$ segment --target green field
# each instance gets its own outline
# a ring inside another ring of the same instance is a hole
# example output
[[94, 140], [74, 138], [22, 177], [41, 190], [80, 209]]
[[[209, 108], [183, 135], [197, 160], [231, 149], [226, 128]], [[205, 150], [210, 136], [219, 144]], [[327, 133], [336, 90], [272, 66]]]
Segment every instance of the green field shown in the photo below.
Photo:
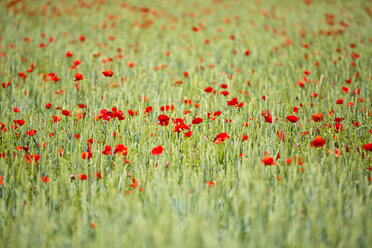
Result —
[[372, 247], [372, 69], [372, 2], [360, 0], [251, 1], [239, 0], [206, 0], [201, 1], [163, 0], [124, 1], [114, 0], [58, 0], [54, 1], [24, 0], [2, 0], [0, 7], [0, 247], [315, 247]]

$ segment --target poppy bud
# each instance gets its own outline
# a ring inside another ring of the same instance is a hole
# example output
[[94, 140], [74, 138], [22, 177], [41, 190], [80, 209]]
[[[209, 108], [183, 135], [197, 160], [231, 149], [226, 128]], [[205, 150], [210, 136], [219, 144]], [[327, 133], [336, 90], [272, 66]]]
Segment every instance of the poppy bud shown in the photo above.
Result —
[[28, 152], [29, 148], [27, 145], [25, 145], [21, 148], [26, 152]]

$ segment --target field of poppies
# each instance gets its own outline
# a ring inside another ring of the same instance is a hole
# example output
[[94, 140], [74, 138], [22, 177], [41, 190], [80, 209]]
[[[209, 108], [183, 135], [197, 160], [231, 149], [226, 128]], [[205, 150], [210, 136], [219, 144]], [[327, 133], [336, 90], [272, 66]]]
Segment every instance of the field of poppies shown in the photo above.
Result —
[[305, 0], [297, 1], [253, 0], [207, 0], [203, 1], [159, 0], [76, 0], [5, 0], [0, 3], [0, 247], [369, 247], [372, 243], [372, 103], [372, 2], [361, 0]]

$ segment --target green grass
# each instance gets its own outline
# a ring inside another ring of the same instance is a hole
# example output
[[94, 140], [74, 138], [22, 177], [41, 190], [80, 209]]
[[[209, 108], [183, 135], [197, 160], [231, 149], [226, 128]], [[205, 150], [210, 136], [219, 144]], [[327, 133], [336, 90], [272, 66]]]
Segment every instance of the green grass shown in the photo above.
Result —
[[[0, 137], [0, 247], [369, 247], [372, 242], [372, 191], [371, 152], [361, 147], [372, 142], [371, 96], [372, 92], [371, 2], [367, 1], [306, 1], [145, 1], [48, 1], [23, 1], [12, 4], [8, 0], [0, 2], [0, 83], [10, 82], [10, 87], [0, 87], [0, 121], [2, 128]], [[195, 117], [203, 118], [203, 123], [191, 125], [192, 137], [174, 131], [176, 118], [185, 118], [184, 123], [189, 125]], [[100, 110], [114, 108], [123, 111], [125, 119], [97, 120]], [[127, 162], [118, 154], [102, 155], [106, 145], [114, 149], [119, 143], [128, 147]], [[312, 147], [309, 143], [319, 135], [327, 142], [321, 147]], [[83, 159], [81, 154], [89, 149], [87, 141], [92, 138], [91, 159]], [[227, 133], [230, 138], [217, 145], [214, 141], [219, 133]], [[158, 125], [161, 113], [171, 117], [168, 126]], [[226, 105], [235, 96], [244, 106], [240, 108]], [[74, 73], [81, 73], [84, 77], [77, 91]], [[262, 114], [266, 110], [271, 111], [273, 122], [268, 124]], [[342, 130], [335, 132], [335, 117], [342, 118]], [[25, 155], [40, 155], [38, 162], [27, 162]], [[264, 166], [263, 157], [272, 157], [276, 165]], [[60, 80], [56, 82], [42, 78], [54, 72]], [[315, 123], [311, 116], [321, 112], [325, 119]], [[151, 155], [155, 146], [163, 146], [162, 155]], [[285, 120], [290, 114], [300, 118], [295, 124]], [[113, 77], [104, 77], [101, 73], [107, 69], [113, 70]], [[174, 111], [161, 111], [160, 107], [174, 105]], [[70, 67], [77, 58], [82, 63], [74, 69]], [[147, 106], [153, 106], [153, 112], [143, 114]], [[26, 122], [21, 127], [13, 121], [21, 119]], [[280, 140], [276, 132], [284, 132], [285, 140]], [[61, 110], [69, 110], [72, 116], [64, 116]], [[38, 131], [32, 137], [26, 133], [33, 129]], [[216, 93], [204, 92], [209, 85]], [[138, 115], [130, 116], [127, 110], [134, 110]], [[20, 71], [28, 75], [24, 80], [19, 75]], [[229, 96], [220, 95], [220, 91], [229, 91]], [[61, 121], [53, 122], [53, 116], [61, 117]], [[65, 57], [67, 51], [73, 52], [73, 57]], [[86, 174], [87, 180], [78, 179], [81, 174]], [[210, 118], [218, 110], [222, 115]], [[33, 62], [33, 72], [26, 72]], [[85, 42], [78, 40], [81, 35], [85, 36]], [[341, 97], [344, 104], [335, 104]], [[77, 119], [78, 112], [86, 117]], [[346, 94], [341, 87], [350, 88]], [[95, 175], [101, 171], [101, 180]], [[51, 102], [50, 110], [44, 107]]]

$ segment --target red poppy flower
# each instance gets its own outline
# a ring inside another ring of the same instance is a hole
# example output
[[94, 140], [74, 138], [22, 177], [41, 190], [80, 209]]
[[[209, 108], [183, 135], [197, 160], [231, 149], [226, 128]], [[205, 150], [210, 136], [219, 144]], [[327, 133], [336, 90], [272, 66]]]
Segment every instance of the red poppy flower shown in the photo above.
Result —
[[215, 186], [215, 183], [212, 181], [208, 181], [207, 184], [209, 188], [211, 188]]
[[23, 72], [19, 72], [18, 74], [19, 76], [24, 78], [24, 79], [28, 76]]
[[136, 188], [138, 187], [138, 180], [137, 180], [134, 178], [132, 178], [132, 184], [130, 186], [135, 189]]
[[323, 120], [324, 118], [323, 114], [321, 113], [317, 113], [312, 116], [312, 120], [315, 122], [319, 122]]
[[62, 113], [63, 115], [68, 116], [72, 116], [69, 110], [63, 110]]
[[25, 121], [22, 119], [18, 120], [14, 120], [14, 122], [18, 124], [20, 126], [24, 125]]
[[107, 145], [106, 144], [105, 149], [106, 150], [102, 151], [102, 154], [107, 155], [112, 155], [111, 151], [111, 147]]
[[341, 117], [342, 118], [337, 117], [333, 120], [338, 123], [339, 123], [345, 119]]
[[207, 87], [203, 90], [208, 93], [212, 93], [213, 92], [213, 88], [211, 87]]
[[338, 133], [338, 132], [343, 130], [343, 126], [339, 123], [336, 123], [335, 126], [335, 132]]
[[128, 114], [131, 116], [137, 115], [137, 113], [133, 110], [128, 110]]
[[25, 158], [27, 163], [31, 163], [34, 159], [35, 163], [37, 163], [41, 156], [38, 154], [31, 155], [27, 154], [25, 154]]
[[149, 113], [153, 111], [153, 110], [152, 106], [149, 106], [145, 108], [145, 113]]
[[291, 116], [287, 116], [286, 119], [291, 122], [296, 123], [299, 119], [299, 118], [293, 115], [289, 115]]
[[37, 131], [32, 129], [33, 130], [27, 131], [27, 133], [29, 136], [33, 136], [36, 132], [37, 134]]
[[273, 158], [269, 156], [265, 157], [261, 160], [262, 164], [263, 162], [265, 166], [270, 165], [276, 165], [276, 163], [275, 163]]
[[112, 111], [107, 111], [109, 110], [103, 109], [101, 110], [99, 115], [95, 118], [98, 120], [100, 120], [102, 119], [106, 121], [109, 121], [114, 118], [118, 118], [119, 120], [123, 120], [126, 118], [123, 116], [123, 112], [121, 110], [117, 110], [117, 108], [113, 106]]
[[3, 185], [3, 176], [0, 175], [0, 185]]
[[47, 183], [51, 180], [46, 176], [42, 176], [41, 179], [44, 183]]
[[3, 88], [9, 87], [11, 85], [10, 82], [4, 82], [1, 84]]
[[213, 116], [219, 116], [223, 113], [221, 111], [217, 111], [213, 113]]
[[268, 111], [270, 110], [264, 110], [266, 111], [262, 111], [262, 115], [265, 119], [265, 122], [268, 123], [272, 123], [272, 114]]
[[268, 123], [272, 123], [272, 116], [270, 115], [265, 115], [264, 118], [265, 118], [265, 122]]
[[77, 175], [78, 179], [82, 180], [86, 180], [87, 178], [86, 174], [79, 174]]
[[217, 135], [214, 139], [214, 143], [217, 144], [217, 145], [230, 138], [230, 136], [226, 133], [221, 133]]
[[369, 143], [364, 145], [361, 147], [367, 151], [372, 151], [372, 143]]
[[47, 109], [51, 108], [51, 103], [47, 103], [45, 106], [46, 110]]
[[82, 155], [82, 159], [86, 160], [87, 158], [88, 160], [92, 157], [92, 153], [88, 151], [89, 152], [83, 152]]
[[166, 111], [164, 110], [168, 111], [170, 110], [171, 111], [175, 110], [174, 109], [174, 105], [173, 104], [171, 105], [161, 106], [160, 109], [162, 111]]
[[106, 77], [112, 77], [113, 76], [113, 72], [110, 70], [108, 69], [102, 72], [102, 74]]
[[343, 103], [343, 99], [341, 98], [338, 100], [337, 100], [336, 104], [342, 104]]
[[236, 96], [235, 98], [233, 98], [229, 101], [227, 101], [227, 105], [230, 106], [235, 106], [233, 105], [238, 104], [238, 101]]
[[157, 146], [153, 148], [152, 151], [152, 155], [161, 155], [163, 151], [163, 147], [161, 146]]
[[187, 137], [191, 137], [193, 132], [191, 131], [189, 131], [185, 133], [184, 136]]
[[184, 123], [183, 122], [182, 120], [181, 122], [180, 122], [175, 126], [173, 130], [175, 131], [173, 132], [181, 132], [181, 131], [190, 129], [189, 126]]
[[37, 163], [37, 160], [38, 162], [41, 156], [39, 154], [35, 154], [33, 155], [34, 157], [35, 163]]
[[242, 141], [248, 140], [248, 135], [243, 135]]
[[79, 73], [75, 73], [74, 77], [75, 77], [74, 81], [79, 81], [84, 79], [83, 75]]
[[81, 64], [81, 61], [79, 59], [75, 59], [73, 62], [74, 65], [73, 68], [77, 68], [77, 66]]
[[192, 122], [192, 124], [194, 124], [195, 125], [200, 123], [204, 121], [202, 119], [198, 117], [199, 118], [195, 118]]
[[310, 146], [315, 147], [320, 147], [324, 146], [324, 145], [326, 142], [321, 136], [317, 136], [314, 140], [310, 142]]
[[169, 118], [170, 119], [167, 115], [159, 115], [158, 119], [159, 121], [158, 125], [164, 126], [168, 126], [169, 122]]
[[67, 57], [72, 57], [73, 55], [73, 53], [68, 51], [67, 51], [65, 55]]
[[122, 156], [126, 156], [128, 152], [128, 147], [125, 146], [121, 144], [119, 144], [115, 146], [114, 154], [121, 152], [122, 154]]

